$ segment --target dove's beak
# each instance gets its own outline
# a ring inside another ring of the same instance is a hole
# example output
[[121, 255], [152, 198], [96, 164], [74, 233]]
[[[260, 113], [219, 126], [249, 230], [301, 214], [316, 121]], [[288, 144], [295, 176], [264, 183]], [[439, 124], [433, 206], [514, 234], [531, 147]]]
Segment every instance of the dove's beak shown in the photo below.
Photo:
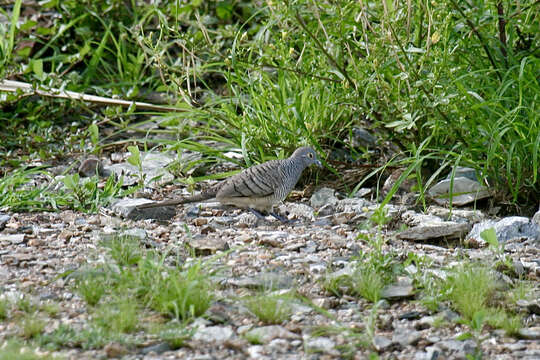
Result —
[[316, 160], [315, 164], [320, 168], [322, 168], [323, 167], [321, 162], [318, 160]]

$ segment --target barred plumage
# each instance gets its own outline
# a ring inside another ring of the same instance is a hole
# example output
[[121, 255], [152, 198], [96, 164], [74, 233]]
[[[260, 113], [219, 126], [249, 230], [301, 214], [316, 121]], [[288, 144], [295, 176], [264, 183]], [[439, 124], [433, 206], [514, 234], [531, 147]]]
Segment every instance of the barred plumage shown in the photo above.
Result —
[[232, 205], [244, 208], [271, 213], [273, 206], [284, 200], [297, 183], [304, 169], [313, 164], [321, 165], [314, 150], [309, 147], [300, 147], [289, 158], [282, 160], [272, 160], [249, 168], [235, 175], [199, 194], [191, 197], [139, 205], [135, 209], [141, 209], [164, 206], [169, 206], [207, 200], [214, 198], [224, 205]]

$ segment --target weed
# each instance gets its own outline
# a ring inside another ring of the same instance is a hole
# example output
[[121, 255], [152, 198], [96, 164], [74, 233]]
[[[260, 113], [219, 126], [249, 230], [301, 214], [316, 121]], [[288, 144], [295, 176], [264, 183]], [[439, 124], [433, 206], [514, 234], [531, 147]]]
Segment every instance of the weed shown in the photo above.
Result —
[[109, 241], [104, 241], [103, 244], [110, 249], [110, 254], [114, 261], [115, 260], [116, 264], [122, 267], [135, 265], [140, 261], [142, 257], [142, 253], [139, 240], [135, 237], [125, 235], [127, 236], [115, 236]]
[[159, 338], [168, 343], [171, 348], [175, 349], [180, 348], [184, 346], [187, 340], [191, 338], [193, 334], [193, 330], [188, 328], [185, 323], [180, 322], [176, 320], [174, 320], [163, 325], [156, 327], [153, 331]]
[[120, 298], [118, 299], [114, 299], [106, 304], [101, 304], [99, 308], [97, 308], [93, 318], [94, 323], [98, 326], [113, 334], [124, 333], [130, 333], [136, 330], [138, 323], [138, 307], [137, 303], [128, 298]]
[[244, 336], [247, 341], [251, 344], [254, 345], [258, 345], [263, 344], [262, 337], [262, 335], [258, 333], [254, 332], [247, 332]]
[[107, 285], [104, 276], [90, 274], [85, 276], [84, 276], [76, 281], [75, 288], [81, 297], [86, 301], [89, 306], [94, 306], [98, 303], [105, 293], [107, 289]]
[[37, 306], [33, 300], [27, 295], [22, 295], [17, 301], [15, 305], [16, 305], [17, 309], [27, 314], [31, 314], [36, 312], [38, 310]]
[[41, 311], [52, 317], [54, 317], [58, 314], [61, 309], [60, 305], [57, 303], [50, 301], [46, 302], [45, 302], [39, 306], [40, 311]]
[[465, 265], [457, 268], [449, 277], [447, 281], [444, 285], [447, 290], [447, 296], [457, 311], [466, 317], [470, 319], [477, 313], [481, 313], [488, 305], [488, 300], [496, 288], [496, 283], [490, 270], [483, 266]]
[[261, 321], [267, 324], [279, 324], [290, 318], [292, 314], [291, 299], [286, 296], [262, 294], [257, 296], [249, 297], [243, 301], [248, 310], [253, 314]]
[[21, 320], [21, 334], [24, 338], [29, 339], [37, 337], [38, 335], [42, 333], [46, 325], [45, 321], [37, 316], [37, 314], [28, 314]]
[[354, 273], [351, 280], [352, 282], [352, 289], [353, 293], [362, 297], [374, 303], [380, 299], [382, 289], [385, 285], [384, 279], [381, 273], [377, 271], [374, 267], [370, 266], [360, 266]]
[[152, 307], [161, 313], [166, 314], [174, 318], [184, 320], [202, 315], [210, 306], [211, 301], [213, 297], [210, 284], [206, 274], [202, 270], [201, 265], [195, 265], [185, 271], [174, 269], [169, 269], [165, 278], [163, 278], [152, 287], [153, 292], [151, 300]]

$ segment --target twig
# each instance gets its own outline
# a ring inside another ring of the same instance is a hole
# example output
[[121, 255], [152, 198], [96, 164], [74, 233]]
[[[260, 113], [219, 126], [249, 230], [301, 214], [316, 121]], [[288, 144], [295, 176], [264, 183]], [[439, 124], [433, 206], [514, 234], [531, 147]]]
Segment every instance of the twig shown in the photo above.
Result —
[[0, 80], [0, 91], [13, 92], [21, 91], [27, 95], [37, 95], [49, 97], [60, 98], [75, 100], [80, 100], [105, 105], [114, 105], [126, 107], [129, 107], [133, 105], [140, 109], [175, 112], [186, 111], [185, 109], [163, 106], [143, 102], [139, 102], [119, 99], [114, 99], [105, 97], [86, 94], [77, 92], [58, 89], [54, 88], [47, 90], [36, 88], [30, 83], [8, 80]]

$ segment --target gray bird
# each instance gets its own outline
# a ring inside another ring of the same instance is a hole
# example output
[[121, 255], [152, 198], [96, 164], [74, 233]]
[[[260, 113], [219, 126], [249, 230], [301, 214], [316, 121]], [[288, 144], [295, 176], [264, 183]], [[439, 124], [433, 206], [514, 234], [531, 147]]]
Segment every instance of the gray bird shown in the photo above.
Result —
[[134, 212], [131, 217], [136, 219], [138, 210], [157, 207], [171, 206], [214, 199], [225, 205], [230, 205], [251, 210], [257, 217], [262, 218], [261, 213], [268, 213], [281, 221], [285, 221], [285, 219], [273, 212], [273, 206], [284, 200], [297, 183], [304, 169], [313, 164], [323, 167], [315, 151], [309, 147], [299, 147], [288, 159], [278, 160], [272, 160], [246, 169], [209, 188], [197, 195], [189, 197], [139, 205], [135, 207]]

